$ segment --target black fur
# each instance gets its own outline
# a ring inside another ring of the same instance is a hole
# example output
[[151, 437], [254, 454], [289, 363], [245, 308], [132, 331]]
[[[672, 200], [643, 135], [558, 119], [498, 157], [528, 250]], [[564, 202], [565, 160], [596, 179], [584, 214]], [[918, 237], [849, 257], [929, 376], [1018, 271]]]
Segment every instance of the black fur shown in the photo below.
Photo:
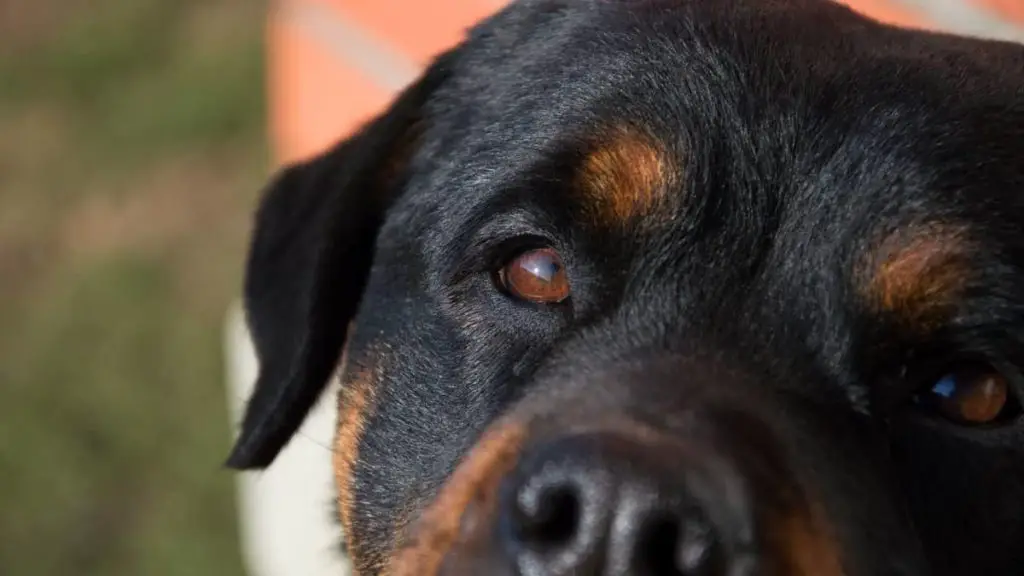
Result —
[[[488, 423], [522, 402], [628, 411], [667, 428], [680, 412], [718, 395], [767, 422], [788, 443], [804, 481], [817, 486], [838, 529], [850, 576], [925, 573], [916, 557], [919, 545], [933, 575], [1013, 575], [1024, 571], [1024, 426], [1020, 418], [994, 430], [967, 430], [939, 422], [912, 406], [912, 393], [960, 358], [981, 358], [1004, 367], [1022, 393], [1024, 358], [1024, 47], [882, 26], [833, 3], [814, 0], [639, 0], [630, 2], [522, 0], [474, 28], [463, 45], [441, 58], [386, 114], [332, 152], [286, 171], [271, 188], [258, 214], [246, 285], [247, 307], [261, 365], [260, 379], [229, 464], [240, 468], [267, 467], [298, 426], [336, 367], [350, 321], [358, 327], [346, 345], [353, 366], [383, 366], [355, 469], [353, 556], [366, 572], [380, 566], [407, 511], [423, 509]], [[873, 308], [863, 297], [859, 266], [881, 236], [928, 223], [952, 224], [967, 232], [965, 290], [944, 326], [923, 336]], [[620, 229], [585, 224], [568, 184], [588, 136], [627, 124], [661, 141], [681, 169], [678, 210], [658, 226], [642, 220]], [[540, 308], [514, 301], [493, 286], [493, 271], [516, 252], [534, 245], [552, 245], [563, 255], [574, 291], [568, 305]], [[416, 141], [397, 178], [382, 178], [383, 166], [415, 125]]]
[[270, 186], [258, 212], [245, 278], [245, 306], [260, 366], [259, 378], [242, 425], [243, 432], [226, 463], [237, 468], [266, 467], [293, 435], [324, 389], [339, 359], [349, 323], [359, 304], [371, 265], [376, 235], [395, 194], [404, 182], [404, 166], [388, 166], [406, 143], [403, 138], [414, 138], [424, 102], [449, 74], [449, 57], [441, 56], [424, 76], [397, 98], [390, 111], [324, 156], [284, 171]]

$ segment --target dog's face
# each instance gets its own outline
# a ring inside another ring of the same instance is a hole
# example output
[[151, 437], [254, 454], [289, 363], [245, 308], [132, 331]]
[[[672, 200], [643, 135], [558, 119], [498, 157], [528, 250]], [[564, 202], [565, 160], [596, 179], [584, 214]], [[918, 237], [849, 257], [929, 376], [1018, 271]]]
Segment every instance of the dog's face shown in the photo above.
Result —
[[250, 321], [261, 363], [261, 376], [231, 463], [248, 468], [268, 466], [339, 366], [342, 384], [334, 458], [341, 524], [359, 574], [797, 575], [1016, 575], [1024, 564], [1024, 433], [1019, 402], [1024, 376], [1024, 47], [887, 28], [825, 1], [521, 1], [473, 30], [465, 44], [444, 55], [378, 119], [327, 155], [287, 170], [271, 187], [257, 218], [246, 288]]

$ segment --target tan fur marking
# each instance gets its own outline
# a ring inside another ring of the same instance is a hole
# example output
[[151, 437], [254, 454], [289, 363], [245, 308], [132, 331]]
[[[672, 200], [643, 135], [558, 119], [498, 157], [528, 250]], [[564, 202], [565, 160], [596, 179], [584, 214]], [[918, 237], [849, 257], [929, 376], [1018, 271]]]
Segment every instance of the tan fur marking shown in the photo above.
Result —
[[495, 504], [495, 494], [499, 481], [515, 464], [524, 436], [523, 430], [517, 426], [500, 424], [488, 430], [442, 488], [439, 495], [415, 523], [408, 541], [394, 553], [384, 574], [391, 576], [429, 576], [437, 573], [447, 552], [463, 538], [463, 522], [479, 521], [479, 517], [488, 515]]
[[354, 503], [352, 485], [354, 469], [359, 456], [359, 446], [363, 435], [367, 416], [373, 405], [376, 385], [380, 378], [380, 366], [372, 368], [363, 368], [351, 375], [343, 374], [341, 390], [338, 401], [338, 422], [334, 441], [333, 464], [340, 520], [346, 539], [351, 547], [353, 543], [351, 537], [353, 524], [352, 517]]
[[969, 273], [968, 246], [963, 229], [939, 224], [910, 228], [889, 234], [873, 252], [867, 285], [868, 299], [883, 311], [894, 314], [913, 326], [927, 329], [937, 322], [943, 321], [963, 291]]
[[602, 139], [598, 139], [583, 161], [578, 177], [580, 190], [587, 204], [587, 210], [597, 223], [604, 225], [621, 225], [643, 215], [651, 214], [664, 197], [670, 185], [675, 179], [673, 167], [666, 149], [658, 144], [651, 138], [640, 134], [634, 130], [620, 127], [613, 130]]
[[826, 524], [820, 520], [820, 515], [805, 511], [780, 517], [771, 528], [770, 539], [778, 559], [773, 576], [844, 576], [844, 571], [841, 564], [839, 549]]

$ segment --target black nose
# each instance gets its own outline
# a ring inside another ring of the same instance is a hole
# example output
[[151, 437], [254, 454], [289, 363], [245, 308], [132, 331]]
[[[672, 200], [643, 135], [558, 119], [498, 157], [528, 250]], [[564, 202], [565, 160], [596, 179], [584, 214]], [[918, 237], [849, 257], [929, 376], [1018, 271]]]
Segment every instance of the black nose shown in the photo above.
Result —
[[524, 452], [520, 465], [503, 483], [499, 511], [499, 533], [506, 560], [514, 565], [513, 571], [524, 576], [545, 575], [670, 576], [717, 576], [744, 572], [737, 555], [751, 531], [741, 495], [727, 489], [728, 481], [717, 471], [692, 469], [671, 452], [613, 434], [566, 437]]

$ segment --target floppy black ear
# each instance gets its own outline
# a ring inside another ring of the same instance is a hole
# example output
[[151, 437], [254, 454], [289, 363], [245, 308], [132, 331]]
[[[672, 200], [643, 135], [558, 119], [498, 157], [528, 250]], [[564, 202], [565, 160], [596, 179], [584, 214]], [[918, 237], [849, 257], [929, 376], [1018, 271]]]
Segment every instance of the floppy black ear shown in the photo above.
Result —
[[455, 51], [440, 56], [423, 76], [398, 97], [389, 110], [332, 150], [308, 162], [289, 167], [279, 174], [269, 187], [256, 214], [255, 228], [248, 258], [244, 288], [246, 313], [259, 363], [259, 376], [242, 423], [240, 434], [226, 463], [236, 469], [266, 468], [294, 434], [326, 386], [340, 358], [349, 322], [355, 313], [369, 275], [376, 236], [402, 179], [395, 172], [423, 120], [423, 105], [432, 93], [449, 75]]

